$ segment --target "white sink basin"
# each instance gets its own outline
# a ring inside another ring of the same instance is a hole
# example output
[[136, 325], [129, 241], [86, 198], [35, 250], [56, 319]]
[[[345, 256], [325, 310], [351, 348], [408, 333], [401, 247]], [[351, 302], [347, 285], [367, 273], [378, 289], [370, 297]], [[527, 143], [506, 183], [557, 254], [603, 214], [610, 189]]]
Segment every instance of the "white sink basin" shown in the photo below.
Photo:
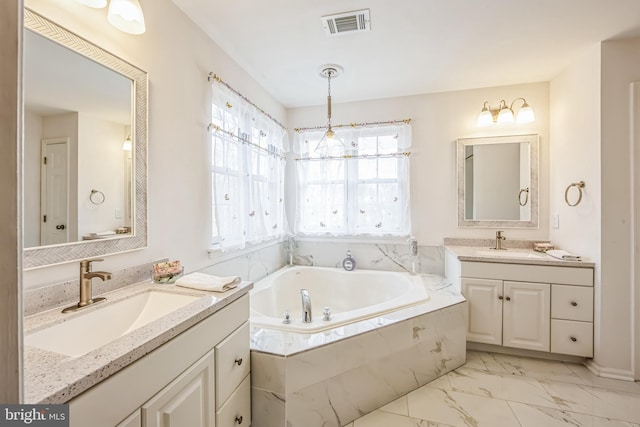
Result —
[[508, 258], [534, 258], [539, 259], [547, 257], [543, 254], [539, 254], [532, 252], [523, 252], [504, 250], [482, 250], [480, 251], [475, 251], [475, 253], [481, 256], [501, 257]]
[[201, 297], [176, 294], [158, 291], [148, 291], [129, 298], [111, 303], [107, 300], [102, 307], [95, 310], [88, 311], [66, 321], [59, 323], [25, 336], [23, 344], [74, 357], [83, 355], [184, 306]]

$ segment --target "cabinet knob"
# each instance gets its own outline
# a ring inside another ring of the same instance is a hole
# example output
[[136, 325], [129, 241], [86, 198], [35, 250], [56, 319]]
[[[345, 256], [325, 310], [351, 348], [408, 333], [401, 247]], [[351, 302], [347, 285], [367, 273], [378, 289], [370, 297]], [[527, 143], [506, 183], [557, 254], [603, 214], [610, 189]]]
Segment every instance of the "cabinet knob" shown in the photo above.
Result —
[[503, 300], [503, 296], [501, 295], [499, 296], [498, 297], [499, 300]]
[[234, 363], [238, 365], [239, 366], [241, 366], [243, 362], [243, 359], [241, 358], [237, 358]]
[[577, 338], [572, 336], [571, 338], [570, 336], [570, 340], [573, 342], [577, 342]]
[[241, 416], [236, 416], [235, 421], [236, 423], [240, 425], [243, 421], [243, 417]]
[[576, 307], [578, 306], [578, 303], [575, 301], [571, 301], [571, 306]]
[[504, 299], [506, 299], [506, 301], [510, 301], [512, 299], [508, 296]]

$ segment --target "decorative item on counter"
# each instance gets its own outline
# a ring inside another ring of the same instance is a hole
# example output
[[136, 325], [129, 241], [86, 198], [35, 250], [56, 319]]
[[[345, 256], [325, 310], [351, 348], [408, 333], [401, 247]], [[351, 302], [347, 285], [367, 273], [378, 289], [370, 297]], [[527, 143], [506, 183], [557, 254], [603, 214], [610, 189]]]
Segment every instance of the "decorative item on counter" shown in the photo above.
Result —
[[566, 261], [581, 261], [581, 257], [579, 256], [563, 250], [548, 250], [546, 253], [552, 257]]
[[153, 269], [152, 278], [155, 283], [164, 284], [170, 284], [175, 282], [178, 278], [182, 276], [184, 269], [184, 267], [180, 265], [180, 261], [175, 261], [158, 263], [153, 265]]
[[549, 242], [535, 242], [533, 246], [533, 250], [535, 251], [542, 252], [547, 252], [547, 251], [555, 249], [555, 245]]
[[195, 272], [196, 273], [191, 273], [181, 278], [176, 281], [176, 286], [178, 286], [200, 290], [218, 292], [225, 292], [236, 287], [241, 282], [241, 278], [237, 276], [220, 277], [203, 273]]
[[126, 234], [130, 231], [128, 231], [128, 227], [120, 227], [115, 230], [116, 234]]

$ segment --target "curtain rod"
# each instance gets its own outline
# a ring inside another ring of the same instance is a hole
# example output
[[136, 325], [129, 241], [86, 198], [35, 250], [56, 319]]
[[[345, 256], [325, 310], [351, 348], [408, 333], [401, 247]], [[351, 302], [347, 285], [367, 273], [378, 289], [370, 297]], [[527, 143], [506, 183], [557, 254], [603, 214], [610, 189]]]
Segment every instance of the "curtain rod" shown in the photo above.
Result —
[[222, 84], [245, 101], [247, 102], [259, 111], [277, 124], [283, 129], [286, 130], [287, 128], [283, 125], [276, 119], [259, 107], [254, 103], [239, 92], [221, 79], [217, 74], [211, 72], [208, 76], [208, 81], [210, 82], [214, 80]]
[[[360, 127], [364, 127], [373, 125], [396, 124], [402, 123], [406, 124], [410, 124], [411, 118], [407, 119], [397, 120], [382, 121], [374, 122], [356, 123], [333, 125], [332, 128], [351, 127], [351, 128]], [[317, 130], [326, 129], [326, 125], [322, 126], [299, 128], [294, 128], [295, 131], [298, 132], [310, 130]]]

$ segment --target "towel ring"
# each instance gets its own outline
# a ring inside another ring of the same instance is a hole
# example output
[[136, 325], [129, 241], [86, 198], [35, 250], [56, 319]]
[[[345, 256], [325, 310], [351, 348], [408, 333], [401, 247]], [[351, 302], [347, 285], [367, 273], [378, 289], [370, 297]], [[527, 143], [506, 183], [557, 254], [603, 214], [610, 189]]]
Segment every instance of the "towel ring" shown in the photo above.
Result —
[[[526, 188], [522, 189], [521, 189], [518, 196], [518, 201], [520, 206], [525, 206], [528, 204], [529, 198], [529, 187]], [[525, 196], [524, 203], [522, 201], [522, 195], [524, 192]]]
[[105, 197], [104, 193], [98, 190], [92, 189], [89, 198], [92, 204], [99, 205], [105, 202]]
[[[581, 190], [585, 187], [585, 183], [584, 181], [580, 181], [580, 182], [570, 184], [566, 189], [565, 192], [565, 202], [566, 202], [568, 206], [573, 207], [577, 206], [581, 201], [583, 196], [583, 191]], [[568, 197], [569, 192], [572, 187], [574, 187], [578, 189], [578, 198], [574, 204], [570, 203]]]

